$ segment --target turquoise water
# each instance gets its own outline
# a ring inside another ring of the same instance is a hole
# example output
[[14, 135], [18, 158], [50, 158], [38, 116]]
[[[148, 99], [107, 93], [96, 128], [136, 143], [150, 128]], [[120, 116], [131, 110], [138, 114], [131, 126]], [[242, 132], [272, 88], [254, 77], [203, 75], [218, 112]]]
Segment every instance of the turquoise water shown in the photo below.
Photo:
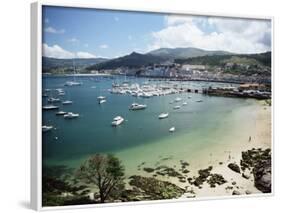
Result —
[[[71, 87], [63, 87], [65, 81], [73, 79], [69, 77], [43, 77], [43, 89], [51, 89], [62, 88], [66, 93], [63, 99], [70, 99], [75, 103], [71, 105], [61, 106], [61, 110], [74, 112], [80, 114], [79, 119], [67, 120], [60, 116], [56, 116], [54, 111], [43, 111], [43, 125], [53, 125], [55, 129], [43, 134], [43, 163], [49, 165], [65, 165], [76, 167], [88, 156], [94, 153], [115, 153], [122, 161], [128, 170], [133, 171], [141, 161], [156, 161], [160, 157], [170, 156], [181, 158], [185, 155], [196, 160], [196, 156], [202, 155], [202, 150], [207, 150], [213, 146], [224, 145], [228, 140], [221, 140], [232, 131], [239, 121], [243, 125], [251, 125], [245, 117], [257, 103], [253, 100], [233, 98], [215, 97], [205, 96], [201, 94], [188, 93], [155, 97], [147, 99], [133, 97], [128, 95], [122, 95], [112, 94], [108, 92], [113, 82], [125, 80], [122, 78], [115, 79], [105, 78], [99, 78], [99, 83], [91, 77], [82, 77], [78, 80], [83, 82], [83, 86]], [[201, 82], [185, 82], [184, 84], [191, 88], [200, 88], [218, 84]], [[138, 111], [131, 111], [127, 108], [134, 102], [142, 103], [148, 105], [147, 109]], [[120, 114], [126, 120], [123, 124], [115, 128], [111, 127], [112, 118]], [[181, 97], [188, 104], [175, 111], [172, 107], [181, 103], [170, 104], [176, 97]], [[107, 96], [107, 102], [101, 105], [96, 102], [99, 95]], [[162, 112], [169, 112], [169, 119], [158, 120], [158, 115]], [[133, 83], [142, 83], [148, 79], [133, 78], [127, 79]], [[173, 134], [168, 131], [173, 125], [177, 128]], [[200, 103], [195, 101], [200, 99], [204, 101]], [[47, 99], [43, 97], [43, 105]], [[234, 132], [238, 138], [240, 133]], [[157, 83], [152, 80], [152, 84]], [[188, 96], [193, 96], [189, 100]]]

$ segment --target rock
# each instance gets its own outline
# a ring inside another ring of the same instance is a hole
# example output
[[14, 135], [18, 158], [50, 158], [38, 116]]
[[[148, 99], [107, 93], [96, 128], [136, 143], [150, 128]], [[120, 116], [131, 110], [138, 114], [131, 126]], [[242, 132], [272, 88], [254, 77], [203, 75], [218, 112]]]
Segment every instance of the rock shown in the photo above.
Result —
[[230, 163], [229, 162], [228, 167], [235, 172], [240, 173], [240, 167], [235, 163]]
[[219, 162], [219, 165], [222, 165], [223, 163], [224, 162]]
[[247, 194], [251, 194], [253, 193], [249, 190], [246, 190], [245, 193]]
[[246, 179], [249, 179], [250, 177], [250, 175], [243, 173], [242, 172], [242, 177]]
[[149, 173], [154, 172], [154, 169], [153, 168], [145, 167], [144, 166], [143, 170]]
[[207, 183], [209, 183], [211, 187], [215, 187], [217, 185], [215, 184], [221, 185], [227, 182], [222, 175], [218, 174], [212, 174], [209, 176], [211, 176], [207, 181]]
[[241, 195], [241, 193], [239, 191], [235, 190], [234, 190], [232, 194], [233, 195]]
[[191, 172], [189, 170], [185, 169], [181, 172], [184, 173], [186, 173], [184, 174]]
[[199, 175], [198, 177], [194, 177], [194, 181], [193, 182], [188, 179], [189, 183], [194, 185], [200, 188], [200, 184], [201, 186], [207, 179], [210, 175], [212, 173], [210, 173], [212, 169], [212, 166], [207, 167], [209, 168], [203, 169], [198, 171]]
[[185, 190], [174, 184], [166, 181], [162, 181], [155, 178], [149, 177], [144, 177], [135, 175], [130, 177], [130, 179], [129, 184], [140, 189], [142, 193], [142, 194], [139, 195], [146, 197], [142, 200], [151, 200], [168, 199], [177, 198], [184, 194]]
[[261, 162], [258, 164], [256, 164], [253, 170], [254, 177], [254, 181], [255, 187], [264, 193], [270, 193], [271, 191], [271, 160], [267, 160], [266, 162]]
[[166, 176], [173, 177], [182, 177], [182, 175], [173, 168], [166, 166], [160, 166], [156, 168], [155, 167], [156, 174], [163, 176], [168, 175]]
[[236, 182], [234, 181], [233, 180], [232, 185], [236, 185]]

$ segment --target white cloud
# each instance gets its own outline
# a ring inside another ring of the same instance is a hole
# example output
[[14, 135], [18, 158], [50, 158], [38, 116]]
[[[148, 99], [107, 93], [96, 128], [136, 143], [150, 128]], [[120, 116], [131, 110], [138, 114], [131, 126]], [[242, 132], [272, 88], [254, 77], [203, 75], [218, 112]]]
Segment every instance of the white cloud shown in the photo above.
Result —
[[247, 53], [262, 52], [270, 50], [271, 46], [271, 26], [269, 21], [244, 19], [224, 18], [209, 17], [187, 16], [180, 16], [170, 15], [165, 17], [165, 27], [159, 31], [155, 32], [152, 32], [152, 42], [148, 47], [149, 50], [156, 49], [162, 47], [168, 47], [172, 48], [179, 47], [194, 47], [211, 50], [224, 50], [239, 53]]
[[77, 52], [76, 55], [77, 58], [96, 58], [96, 56], [88, 52]]
[[98, 47], [102, 49], [107, 49], [109, 46], [106, 44], [102, 44]]
[[48, 46], [48, 44], [44, 43], [43, 46], [43, 56], [57, 58], [74, 58], [75, 54], [69, 51], [65, 50], [58, 45]]
[[78, 43], [80, 41], [78, 39], [74, 37], [74, 38], [69, 39], [66, 41], [73, 43]]
[[48, 27], [44, 29], [45, 32], [50, 33], [57, 34], [61, 34], [65, 33], [65, 30], [63, 29], [56, 29], [52, 27]]
[[43, 45], [42, 54], [43, 56], [48, 57], [63, 59], [78, 58], [96, 58], [96, 56], [95, 55], [88, 52], [79, 51], [75, 53], [73, 52], [68, 51], [64, 49], [58, 45], [49, 46], [48, 44], [44, 43]]

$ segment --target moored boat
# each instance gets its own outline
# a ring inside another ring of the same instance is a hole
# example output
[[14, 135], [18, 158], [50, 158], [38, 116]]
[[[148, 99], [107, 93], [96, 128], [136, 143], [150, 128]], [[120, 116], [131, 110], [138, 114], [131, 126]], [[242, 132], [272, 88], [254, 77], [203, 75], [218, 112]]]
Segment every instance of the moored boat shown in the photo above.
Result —
[[51, 126], [43, 125], [42, 128], [42, 132], [47, 132], [53, 129], [53, 126]]
[[132, 110], [141, 110], [146, 108], [147, 106], [147, 105], [135, 103], [133, 103], [130, 107], [129, 109]]
[[64, 111], [59, 111], [55, 113], [57, 114], [55, 115], [64, 115], [68, 113]]
[[169, 130], [169, 132], [174, 132], [175, 131], [175, 127], [171, 127]]
[[63, 101], [62, 104], [65, 105], [69, 105], [73, 103], [73, 101], [69, 100], [65, 100], [67, 101]]
[[158, 117], [159, 119], [163, 119], [168, 117], [169, 115], [169, 113], [161, 113]]
[[65, 114], [64, 117], [66, 119], [70, 119], [77, 118], [80, 116], [78, 115], [80, 114], [76, 113], [69, 112]]
[[117, 126], [121, 124], [122, 122], [123, 124], [124, 118], [120, 116], [118, 116], [114, 118], [112, 124], [111, 122], [112, 126]]
[[59, 109], [59, 106], [53, 105], [46, 105], [42, 107], [44, 111], [45, 110], [52, 110]]

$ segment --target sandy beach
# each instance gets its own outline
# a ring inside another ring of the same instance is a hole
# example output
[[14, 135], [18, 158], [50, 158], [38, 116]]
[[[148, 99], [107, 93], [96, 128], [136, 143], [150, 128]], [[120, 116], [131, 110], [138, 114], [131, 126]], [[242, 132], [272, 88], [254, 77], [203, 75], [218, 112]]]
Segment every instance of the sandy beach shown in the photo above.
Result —
[[[137, 171], [132, 169], [127, 172], [129, 178], [130, 174], [135, 174], [147, 177], [155, 177], [160, 180], [168, 181], [186, 189], [189, 192], [183, 194], [181, 198], [200, 197], [227, 196], [231, 196], [234, 190], [239, 191], [240, 195], [263, 193], [254, 186], [254, 178], [250, 171], [245, 171], [249, 178], [242, 177], [242, 173], [237, 173], [228, 168], [228, 164], [231, 163], [240, 164], [241, 156], [242, 152], [253, 149], [263, 149], [271, 148], [271, 107], [264, 104], [264, 101], [260, 101], [253, 109], [248, 118], [252, 120], [247, 125], [252, 124], [250, 129], [248, 125], [244, 127], [248, 131], [238, 132], [237, 138], [233, 135], [229, 137], [228, 136], [223, 140], [235, 140], [235, 143], [228, 143], [223, 146], [218, 146], [201, 151], [196, 158], [179, 156], [169, 156], [163, 161], [152, 161], [147, 160], [143, 165], [139, 166]], [[153, 167], [161, 165], [166, 165], [178, 171], [180, 167], [179, 160], [180, 159], [186, 160], [189, 164], [188, 169], [189, 171], [186, 177], [190, 177], [194, 178], [198, 176], [198, 171], [201, 169], [205, 169], [210, 166], [212, 167], [211, 174], [220, 174], [227, 182], [221, 185], [217, 185], [213, 189], [206, 181], [199, 188], [187, 182], [181, 182], [177, 177], [157, 176], [153, 173], [146, 172], [142, 169], [148, 167]], [[241, 127], [237, 127], [239, 130], [243, 129], [243, 124], [241, 124]], [[130, 168], [130, 166], [126, 166], [126, 168]]]

